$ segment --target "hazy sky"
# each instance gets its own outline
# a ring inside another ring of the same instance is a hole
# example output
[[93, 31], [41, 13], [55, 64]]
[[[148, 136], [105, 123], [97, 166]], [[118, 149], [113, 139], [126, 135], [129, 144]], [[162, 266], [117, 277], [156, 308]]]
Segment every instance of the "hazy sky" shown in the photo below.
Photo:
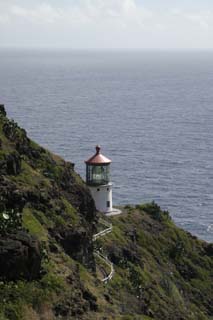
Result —
[[0, 0], [0, 46], [59, 47], [65, 47], [78, 49], [85, 48], [157, 48], [165, 49], [170, 48], [196, 48], [200, 49], [213, 48], [213, 0], [93, 0]]

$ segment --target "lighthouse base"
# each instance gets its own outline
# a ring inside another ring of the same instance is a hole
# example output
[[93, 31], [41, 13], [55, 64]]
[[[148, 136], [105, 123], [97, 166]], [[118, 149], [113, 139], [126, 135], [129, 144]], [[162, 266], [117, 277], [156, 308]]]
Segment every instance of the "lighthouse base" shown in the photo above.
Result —
[[106, 213], [106, 216], [113, 216], [121, 214], [123, 212], [121, 210], [116, 208], [112, 208], [112, 211], [108, 213]]
[[105, 185], [93, 186], [89, 186], [92, 196], [95, 202], [96, 208], [99, 211], [107, 214], [112, 212], [114, 210], [112, 206], [112, 183], [109, 183]]

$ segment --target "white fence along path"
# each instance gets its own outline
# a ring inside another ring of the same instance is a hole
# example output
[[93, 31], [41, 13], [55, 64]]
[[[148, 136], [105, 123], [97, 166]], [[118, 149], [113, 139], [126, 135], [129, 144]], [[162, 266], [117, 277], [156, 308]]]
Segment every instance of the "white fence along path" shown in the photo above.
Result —
[[102, 220], [104, 219], [99, 219], [99, 222], [107, 227], [106, 229], [105, 227], [105, 229], [101, 231], [96, 234], [93, 235], [93, 241], [95, 241], [100, 237], [105, 235], [111, 232], [112, 230], [112, 224], [107, 222], [108, 221]]
[[[101, 280], [102, 282], [106, 283], [111, 280], [115, 272], [113, 264], [108, 258], [109, 257], [105, 256], [98, 251], [97, 250], [94, 254], [100, 259], [105, 262], [105, 264], [109, 266], [110, 268], [110, 273], [105, 277]], [[102, 219], [99, 219], [99, 222], [107, 227], [96, 234], [93, 235], [93, 241], [96, 241], [98, 238], [103, 236], [111, 232], [113, 227], [111, 223], [109, 223], [106, 221]]]
[[113, 264], [107, 257], [96, 251], [94, 254], [97, 256], [103, 261], [110, 267], [110, 272], [106, 277], [101, 280], [102, 282], [106, 283], [111, 280], [115, 272]]

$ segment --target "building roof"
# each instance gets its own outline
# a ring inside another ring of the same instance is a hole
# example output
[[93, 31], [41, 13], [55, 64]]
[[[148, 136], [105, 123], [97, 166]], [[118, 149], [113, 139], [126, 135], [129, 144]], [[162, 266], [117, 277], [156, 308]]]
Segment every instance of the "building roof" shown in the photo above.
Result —
[[100, 146], [97, 145], [96, 148], [96, 153], [90, 158], [86, 161], [84, 162], [87, 164], [107, 164], [111, 163], [111, 160], [106, 157], [100, 153], [100, 148], [101, 150]]

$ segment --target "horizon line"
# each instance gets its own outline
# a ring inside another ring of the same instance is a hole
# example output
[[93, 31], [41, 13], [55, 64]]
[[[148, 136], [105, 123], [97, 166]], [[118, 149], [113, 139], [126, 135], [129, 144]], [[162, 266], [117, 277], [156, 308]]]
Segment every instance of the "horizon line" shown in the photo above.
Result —
[[25, 45], [21, 46], [7, 45], [0, 45], [0, 50], [6, 50], [8, 49], [13, 50], [11, 49], [18, 50], [56, 50], [81, 51], [213, 51], [213, 48], [178, 48], [180, 47], [174, 48], [136, 48], [138, 47], [132, 48], [124, 48], [126, 47], [118, 48], [98, 48], [94, 47], [88, 48], [76, 48], [65, 46], [60, 46], [62, 47], [56, 46], [42, 46], [44, 45], [38, 46], [29, 46]]

